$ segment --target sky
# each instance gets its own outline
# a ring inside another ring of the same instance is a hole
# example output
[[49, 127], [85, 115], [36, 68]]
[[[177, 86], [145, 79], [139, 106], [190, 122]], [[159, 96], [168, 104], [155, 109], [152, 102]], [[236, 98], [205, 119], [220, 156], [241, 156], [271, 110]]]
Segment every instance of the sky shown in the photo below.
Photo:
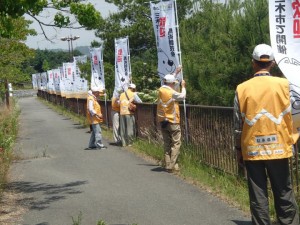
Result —
[[[63, 29], [48, 27], [44, 27], [47, 35], [55, 43], [52, 43], [46, 40], [37, 22], [35, 22], [30, 25], [30, 28], [35, 29], [39, 35], [35, 36], [29, 36], [25, 44], [31, 48], [44, 50], [45, 49], [59, 49], [57, 48], [68, 50], [68, 42], [60, 40], [61, 37], [73, 36], [77, 36], [81, 37], [73, 42], [73, 46], [74, 50], [77, 46], [90, 46], [90, 43], [94, 40], [101, 41], [99, 38], [95, 37], [94, 32], [96, 31], [92, 30], [88, 31], [84, 29]], [[99, 11], [104, 18], [108, 16], [109, 14], [117, 11], [117, 7], [115, 5], [107, 3], [103, 0], [86, 0], [93, 4], [95, 8]], [[39, 19], [45, 21], [50, 21], [50, 15], [53, 15], [53, 11], [48, 10], [44, 10]], [[28, 20], [33, 20], [32, 18], [26, 15], [25, 18]]]

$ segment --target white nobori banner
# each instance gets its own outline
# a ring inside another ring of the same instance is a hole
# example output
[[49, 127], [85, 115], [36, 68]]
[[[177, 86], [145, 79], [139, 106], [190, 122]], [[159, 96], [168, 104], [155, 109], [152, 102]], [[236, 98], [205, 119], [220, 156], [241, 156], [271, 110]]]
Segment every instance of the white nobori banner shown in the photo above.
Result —
[[128, 88], [129, 83], [131, 83], [131, 74], [130, 57], [129, 44], [128, 37], [123, 38], [115, 39], [115, 90], [122, 88], [125, 90]]
[[289, 81], [295, 85], [300, 86], [300, 0], [269, 0], [269, 16], [270, 32], [271, 44], [274, 51], [275, 57], [276, 62], [280, 69], [284, 75]]
[[39, 74], [32, 74], [32, 83], [33, 89], [36, 89], [34, 90], [38, 89], [38, 77], [37, 79], [38, 75]]
[[104, 66], [103, 63], [103, 50], [102, 45], [101, 47], [95, 48], [90, 49], [91, 57], [91, 87], [100, 87], [105, 90]]
[[75, 74], [75, 70], [74, 63], [69, 63], [69, 62], [67, 63], [63, 63], [63, 67], [64, 79], [65, 90], [67, 97], [70, 97], [73, 92], [74, 92]]
[[55, 69], [51, 70], [53, 71], [54, 82], [54, 86], [55, 92], [56, 94], [60, 94], [61, 93], [60, 86], [60, 69]]
[[[172, 1], [163, 1], [156, 3], [150, 3], [151, 13], [154, 31], [156, 40], [158, 59], [158, 74], [161, 79], [167, 74], [174, 73], [176, 68], [181, 63], [178, 39], [178, 26], [176, 16], [176, 6], [175, 1], [171, 0]], [[182, 75], [178, 74], [177, 78], [180, 80], [182, 79]]]
[[81, 72], [79, 68], [78, 64], [82, 63], [86, 63], [87, 61], [87, 56], [85, 55], [81, 56], [78, 56], [74, 57], [74, 62], [75, 74], [74, 91], [75, 92], [78, 94], [83, 92], [87, 92], [88, 90], [88, 84], [87, 80], [83, 77], [81, 77]]

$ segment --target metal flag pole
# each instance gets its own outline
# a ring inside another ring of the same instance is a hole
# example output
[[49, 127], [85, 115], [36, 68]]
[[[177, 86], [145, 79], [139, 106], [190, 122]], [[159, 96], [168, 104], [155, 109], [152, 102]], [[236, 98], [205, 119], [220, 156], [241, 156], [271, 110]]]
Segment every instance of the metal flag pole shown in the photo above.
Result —
[[129, 39], [127, 35], [126, 37], [127, 39], [127, 43], [128, 57], [128, 62], [127, 62], [129, 66], [129, 72], [128, 70], [129, 74], [129, 79], [131, 84], [132, 82], [132, 77], [131, 70], [130, 55], [129, 43]]
[[[182, 66], [181, 55], [180, 41], [179, 32], [179, 25], [178, 21], [177, 6], [176, 0], [174, 0], [175, 21], [176, 25], [175, 28], [177, 39], [178, 54], [179, 60], [179, 62]], [[184, 109], [185, 127], [185, 140], [187, 144], [189, 141], [189, 135], [187, 121], [188, 123], [187, 118], [186, 105], [185, 98], [183, 101]], [[183, 80], [183, 72], [181, 69], [182, 78]]]
[[[103, 74], [103, 78], [104, 86], [105, 87], [104, 71], [103, 55], [103, 45], [101, 45], [100, 48], [101, 49], [100, 60], [101, 62], [99, 66], [101, 65]], [[106, 119], [106, 124], [109, 129], [108, 113], [107, 101], [107, 97], [106, 90], [104, 94], [105, 99]]]

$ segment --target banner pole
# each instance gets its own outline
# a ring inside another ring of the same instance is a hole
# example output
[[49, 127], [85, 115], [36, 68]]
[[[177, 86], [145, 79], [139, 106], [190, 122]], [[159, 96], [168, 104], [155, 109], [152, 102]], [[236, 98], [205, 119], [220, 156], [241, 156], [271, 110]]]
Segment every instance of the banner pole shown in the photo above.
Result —
[[130, 83], [132, 83], [132, 79], [131, 66], [130, 59], [131, 61], [130, 56], [129, 41], [128, 35], [127, 37], [126, 35], [127, 40], [127, 44], [128, 54], [128, 59], [129, 71]]
[[[175, 28], [177, 38], [178, 42], [177, 40], [178, 52], [179, 62], [182, 66], [181, 51], [180, 44], [179, 27], [178, 17], [177, 10], [177, 5], [176, 0], [174, 0], [175, 13], [176, 29]], [[183, 101], [184, 112], [185, 126], [185, 140], [188, 145], [189, 140], [189, 136], [187, 120], [186, 103], [185, 98]], [[182, 80], [183, 78], [183, 71], [181, 69], [182, 76]]]
[[104, 94], [105, 100], [105, 107], [106, 111], [105, 109], [106, 113], [106, 124], [108, 129], [109, 127], [108, 114], [107, 100], [107, 94], [106, 93]]

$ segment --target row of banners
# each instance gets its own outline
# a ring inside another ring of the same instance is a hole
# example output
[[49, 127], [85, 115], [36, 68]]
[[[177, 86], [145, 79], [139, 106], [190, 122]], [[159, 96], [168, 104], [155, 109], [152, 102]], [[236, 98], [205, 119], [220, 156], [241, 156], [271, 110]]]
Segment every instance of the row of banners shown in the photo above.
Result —
[[[105, 82], [103, 60], [103, 47], [90, 49], [91, 69], [91, 81], [89, 86], [86, 79], [82, 78], [78, 67], [78, 63], [87, 63], [87, 56], [74, 57], [74, 61], [71, 63], [63, 63], [62, 68], [53, 69], [43, 73], [33, 74], [32, 79], [33, 87], [36, 89], [43, 90], [69, 98], [77, 98], [86, 97], [86, 91], [94, 86], [100, 87], [105, 90]], [[167, 74], [175, 72], [176, 67], [181, 64], [181, 55], [179, 41], [179, 35], [177, 15], [176, 5], [176, 1], [171, 0], [169, 1], [163, 1], [156, 3], [150, 3], [153, 26], [157, 45], [158, 63], [158, 74], [161, 79]], [[123, 89], [126, 90], [132, 81], [131, 74], [130, 54], [129, 47], [129, 41], [128, 37], [115, 39], [115, 90]], [[177, 75], [180, 81], [182, 78], [182, 73]]]
[[[271, 44], [275, 54], [275, 59], [279, 67], [287, 79], [295, 85], [300, 86], [300, 47], [300, 0], [273, 0], [269, 2], [269, 17]], [[178, 65], [181, 64], [181, 57], [176, 2], [171, 0], [169, 1], [163, 1], [156, 3], [150, 3], [152, 21], [156, 41], [158, 58], [158, 74], [161, 79], [168, 73], [173, 73]], [[57, 69], [53, 69], [41, 74], [32, 74], [33, 87], [39, 89], [48, 91], [52, 93], [57, 93], [67, 97], [77, 97], [83, 94], [85, 95], [88, 89], [88, 82], [80, 76], [80, 72], [77, 66], [78, 62], [86, 62], [87, 58], [86, 56], [74, 57], [74, 63], [63, 63], [62, 67]], [[129, 43], [128, 37], [115, 39], [115, 89], [126, 89], [131, 81], [131, 73]], [[90, 86], [100, 86], [105, 90], [105, 85], [103, 61], [103, 47], [90, 49], [91, 65], [91, 81]], [[177, 79], [182, 80], [182, 73], [179, 73]]]

